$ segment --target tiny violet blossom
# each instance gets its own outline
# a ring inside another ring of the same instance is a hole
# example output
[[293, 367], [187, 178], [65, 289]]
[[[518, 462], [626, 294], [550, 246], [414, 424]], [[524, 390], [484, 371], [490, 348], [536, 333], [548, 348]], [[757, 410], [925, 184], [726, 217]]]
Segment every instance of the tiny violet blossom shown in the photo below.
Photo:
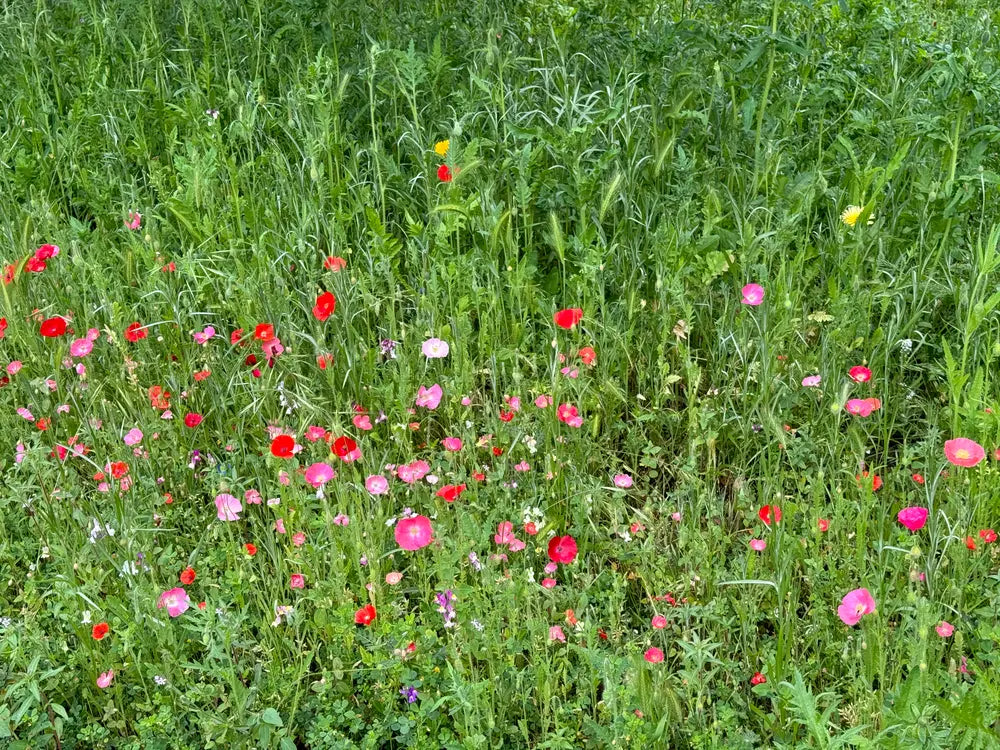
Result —
[[430, 338], [423, 342], [422, 347], [422, 353], [429, 359], [433, 359], [444, 358], [448, 356], [450, 349], [448, 342], [442, 340], [437, 338]]
[[454, 627], [455, 610], [453, 603], [457, 598], [454, 594], [452, 590], [449, 589], [441, 593], [436, 594], [436, 600], [438, 604], [438, 611], [443, 615], [444, 621], [444, 627], [449, 628]]
[[415, 703], [418, 699], [419, 693], [415, 686], [405, 686], [400, 689], [401, 696], [405, 698], [408, 704]]

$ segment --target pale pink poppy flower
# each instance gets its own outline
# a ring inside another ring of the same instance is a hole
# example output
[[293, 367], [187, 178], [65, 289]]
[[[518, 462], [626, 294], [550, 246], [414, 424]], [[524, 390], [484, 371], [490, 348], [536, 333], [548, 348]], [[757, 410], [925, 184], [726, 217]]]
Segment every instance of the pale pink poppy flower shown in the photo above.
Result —
[[314, 463], [307, 468], [305, 472], [305, 478], [307, 482], [315, 488], [319, 488], [334, 478], [336, 474], [331, 466], [325, 463]]
[[461, 439], [457, 437], [446, 437], [441, 442], [445, 450], [451, 452], [456, 452], [461, 450], [463, 445]]
[[86, 334], [86, 338], [92, 341], [98, 340], [100, 336], [100, 330], [95, 328], [89, 328]]
[[627, 489], [633, 487], [633, 480], [631, 476], [627, 474], [618, 474], [613, 477], [613, 482], [616, 487], [623, 489]]
[[541, 586], [547, 589], [551, 589], [555, 587], [557, 583], [556, 579], [550, 577], [542, 578]]
[[327, 435], [326, 429], [320, 426], [312, 426], [308, 427], [305, 433], [305, 438], [314, 443], [325, 438]]
[[369, 431], [373, 429], [373, 426], [369, 415], [365, 414], [358, 414], [353, 417], [352, 421], [355, 427], [360, 430]]
[[671, 514], [671, 519], [676, 522], [680, 522], [682, 520], [682, 516], [681, 512], [677, 511], [676, 511]]
[[305, 543], [306, 539], [306, 534], [300, 531], [295, 533], [292, 537], [292, 541], [293, 545], [297, 547], [301, 547]]
[[543, 394], [538, 396], [535, 400], [534, 403], [536, 407], [542, 409], [546, 408], [551, 405], [553, 401], [552, 397]]
[[65, 414], [70, 412], [70, 406], [67, 404], [62, 404], [55, 409], [58, 414]]
[[97, 491], [103, 493], [108, 493], [110, 490], [110, 484], [105, 481], [101, 481], [97, 486]]
[[520, 398], [516, 396], [510, 397], [505, 397], [505, 401], [508, 405], [509, 409], [515, 413], [521, 411], [521, 403]]
[[303, 589], [305, 585], [305, 580], [303, 575], [297, 573], [291, 575], [290, 580], [290, 588], [295, 589]]
[[334, 525], [346, 527], [350, 524], [350, 520], [348, 516], [342, 513], [338, 513], [333, 520]]
[[381, 495], [386, 493], [389, 488], [388, 480], [383, 475], [371, 475], [366, 478], [365, 486], [368, 492], [373, 495]]
[[13, 376], [17, 374], [23, 367], [23, 362], [16, 360], [9, 363], [6, 369], [8, 374]]
[[143, 438], [143, 433], [139, 428], [133, 427], [124, 437], [124, 443], [128, 446], [134, 446], [139, 444]]
[[577, 368], [565, 367], [560, 370], [561, 374], [568, 377], [572, 379], [577, 379], [579, 375], [579, 371]]
[[415, 400], [415, 406], [422, 407], [432, 410], [437, 408], [442, 398], [443, 394], [442, 388], [439, 384], [435, 384], [428, 389], [423, 386], [419, 387], [417, 396]]
[[200, 332], [195, 332], [192, 334], [195, 342], [200, 345], [206, 345], [209, 340], [216, 334], [215, 330], [213, 326], [208, 326]]
[[513, 531], [513, 524], [509, 521], [503, 521], [497, 525], [497, 532], [494, 536], [494, 542], [499, 545], [509, 545], [514, 538]]
[[281, 534], [285, 534], [286, 530], [283, 518], [278, 518], [275, 522], [274, 526], [277, 533]]
[[818, 387], [821, 383], [822, 379], [820, 375], [812, 375], [804, 378], [801, 382], [802, 386], [810, 388], [813, 387]]
[[448, 356], [450, 348], [447, 342], [437, 338], [430, 338], [423, 342], [422, 347], [422, 351], [425, 357], [429, 359], [443, 358]]
[[473, 403], [472, 402], [471, 398], [468, 396], [463, 396], [461, 399], [461, 405], [464, 406], [469, 406]]
[[902, 508], [897, 515], [897, 520], [911, 532], [915, 532], [923, 528], [927, 521], [929, 513], [928, 508], [917, 506]]
[[936, 633], [942, 638], [949, 638], [954, 632], [954, 626], [946, 621], [942, 620], [935, 628]]
[[767, 545], [765, 540], [756, 538], [750, 540], [749, 544], [750, 548], [757, 552], [761, 552], [765, 550]]
[[761, 304], [765, 295], [765, 291], [763, 287], [755, 283], [751, 283], [744, 286], [741, 291], [742, 295], [742, 304], [753, 306], [757, 306]]
[[73, 341], [70, 346], [70, 354], [74, 357], [81, 358], [86, 356], [93, 350], [93, 342], [87, 338], [78, 338]]
[[385, 582], [389, 585], [393, 586], [398, 584], [402, 579], [404, 575], [400, 572], [396, 571], [392, 571], [385, 576]]
[[526, 472], [530, 470], [530, 464], [526, 461], [523, 460], [517, 464], [513, 467], [516, 472]]
[[525, 542], [517, 538], [513, 538], [509, 544], [509, 550], [512, 552], [518, 552], [524, 549], [526, 545]]
[[948, 461], [957, 466], [968, 468], [976, 466], [985, 456], [985, 452], [982, 446], [969, 438], [956, 438], [945, 442], [944, 447], [945, 455]]
[[857, 624], [864, 615], [875, 611], [876, 603], [868, 590], [864, 588], [859, 588], [846, 593], [836, 613], [844, 623], [851, 627]]
[[433, 535], [430, 519], [422, 515], [409, 518], [402, 518], [397, 522], [395, 530], [395, 539], [398, 545], [404, 550], [413, 551], [420, 549], [432, 543]]
[[870, 399], [858, 399], [854, 398], [847, 401], [844, 409], [853, 415], [863, 417], [868, 417], [874, 409], [874, 406]]
[[279, 483], [285, 486], [289, 486], [291, 483], [291, 477], [287, 471], [281, 470], [278, 475]]
[[131, 230], [137, 230], [141, 228], [142, 214], [135, 211], [129, 211], [128, 218], [124, 223], [127, 228]]
[[239, 514], [242, 510], [242, 505], [238, 498], [226, 493], [222, 493], [216, 496], [215, 501], [218, 519], [222, 521], [232, 521], [239, 520]]
[[279, 338], [275, 337], [266, 341], [262, 342], [262, 350], [267, 360], [268, 359], [273, 359], [282, 354], [284, 350], [284, 348]]
[[549, 632], [549, 640], [552, 641], [566, 642], [566, 638], [561, 626], [555, 625], [550, 627]]
[[263, 499], [259, 491], [254, 488], [249, 488], [244, 493], [244, 500], [249, 504], [254, 504], [258, 505], [261, 504]]
[[662, 615], [656, 615], [652, 618], [651, 625], [654, 629], [664, 629], [667, 624], [667, 619]]
[[158, 609], [166, 608], [170, 617], [177, 617], [186, 611], [190, 606], [190, 600], [186, 591], [181, 587], [176, 587], [162, 593], [157, 604]]
[[86, 372], [86, 366], [82, 363], [78, 363], [74, 368], [77, 375], [81, 377], [81, 378], [85, 376]]
[[35, 419], [34, 415], [27, 409], [27, 408], [21, 407], [16, 410], [16, 413], [24, 419], [32, 423]]
[[16, 446], [15, 463], [19, 464], [23, 461], [27, 454], [26, 449], [23, 443], [18, 443]]
[[100, 689], [105, 689], [111, 685], [114, 677], [114, 670], [109, 670], [102, 673], [96, 678], [96, 684]]

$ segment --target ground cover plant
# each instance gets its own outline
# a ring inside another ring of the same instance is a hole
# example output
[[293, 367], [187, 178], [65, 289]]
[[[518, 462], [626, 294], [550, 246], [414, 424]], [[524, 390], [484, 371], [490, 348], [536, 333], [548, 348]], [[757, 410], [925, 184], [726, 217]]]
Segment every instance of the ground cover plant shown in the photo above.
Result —
[[0, 628], [0, 746], [7, 748], [837, 748], [983, 748], [1000, 746], [1000, 543], [1000, 389], [999, 10], [988, 0], [840, 0], [439, 3], [20, 1], [0, 9]]

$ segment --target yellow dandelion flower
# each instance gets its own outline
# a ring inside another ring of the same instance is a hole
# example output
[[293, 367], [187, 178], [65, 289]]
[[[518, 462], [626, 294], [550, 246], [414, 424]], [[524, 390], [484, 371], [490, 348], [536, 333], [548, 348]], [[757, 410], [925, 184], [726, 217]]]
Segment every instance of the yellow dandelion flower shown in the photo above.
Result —
[[846, 208], [841, 215], [841, 219], [843, 223], [851, 227], [854, 227], [863, 210], [863, 207], [855, 205], [851, 205]]
[[442, 158], [446, 156], [449, 150], [450, 144], [450, 140], [446, 139], [436, 143], [434, 146], [434, 151]]

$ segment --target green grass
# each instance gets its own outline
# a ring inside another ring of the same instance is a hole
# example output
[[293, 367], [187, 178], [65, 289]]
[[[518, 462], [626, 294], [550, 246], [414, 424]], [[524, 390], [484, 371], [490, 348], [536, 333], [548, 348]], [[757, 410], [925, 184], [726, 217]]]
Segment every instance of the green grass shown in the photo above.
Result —
[[[15, 268], [0, 297], [0, 366], [22, 362], [0, 394], [0, 748], [755, 748], [982, 748], [1000, 745], [999, 547], [979, 535], [999, 525], [1000, 321], [1000, 13], [989, 0], [917, 0], [430, 3], [91, 2], [7, 3], [0, 16], [0, 259]], [[424, 481], [371, 495], [364, 479], [420, 458], [439, 483], [469, 485], [451, 505]], [[407, 507], [432, 518], [435, 543], [411, 553], [398, 549], [391, 527]], [[363, 458], [347, 464], [304, 435], [311, 424], [357, 440]], [[948, 466], [942, 444], [955, 436], [978, 440], [988, 458], [973, 469]], [[542, 588], [550, 535], [573, 535], [580, 553]], [[218, 521], [214, 497], [251, 489], [281, 504], [243, 504], [240, 521]], [[864, 587], [878, 607], [850, 629], [836, 615], [843, 595]], [[189, 565], [191, 608], [175, 619], [155, 605]], [[64, 365], [73, 339], [100, 330], [82, 376]], [[328, 461], [339, 473], [319, 497], [295, 470]], [[271, 457], [269, 427], [282, 427], [305, 448], [291, 460]], [[286, 350], [268, 368], [253, 329], [270, 322]], [[101, 492], [94, 474], [125, 461], [132, 487]], [[498, 560], [497, 525], [506, 520], [527, 547]], [[895, 518], [903, 506], [928, 507], [928, 525], [911, 535]], [[419, 386], [442, 385], [441, 406], [411, 411]], [[41, 338], [40, 319], [68, 315], [74, 334]], [[23, 266], [43, 242], [62, 249], [39, 274]], [[320, 291], [336, 294], [336, 312], [324, 323], [310, 313]], [[579, 306], [585, 317], [571, 332], [553, 326], [553, 312]], [[869, 418], [850, 416], [844, 403], [869, 396], [882, 404]], [[433, 335], [451, 344], [446, 359], [425, 359], [420, 344]], [[455, 626], [446, 628], [434, 595], [455, 592]], [[740, 288], [755, 281], [767, 290], [762, 306], [742, 306]], [[149, 402], [152, 385], [171, 392], [171, 421]], [[561, 403], [579, 407], [579, 429], [555, 418]], [[379, 614], [368, 627], [355, 625], [355, 611], [370, 601]], [[757, 510], [780, 505], [782, 520], [766, 528]], [[523, 529], [533, 507], [545, 520], [536, 537]], [[851, 204], [865, 209], [853, 229], [839, 219]], [[847, 378], [856, 364], [872, 369], [870, 384]], [[122, 438], [132, 427], [145, 434], [137, 453]], [[76, 444], [87, 453], [59, 460], [52, 450]], [[131, 343], [123, 332], [138, 321], [149, 336]], [[218, 333], [203, 347], [191, 335], [209, 325]], [[520, 397], [522, 409], [505, 422], [506, 397]], [[358, 429], [356, 408], [367, 409], [373, 430]], [[379, 353], [382, 339], [398, 341], [395, 359]], [[463, 439], [459, 453], [442, 450], [444, 436]], [[347, 260], [340, 273], [323, 267], [328, 255]], [[142, 213], [141, 230], [125, 228], [130, 210]], [[613, 486], [619, 472], [635, 479], [630, 490]], [[576, 354], [589, 345], [597, 357], [589, 367]], [[90, 541], [95, 522], [116, 534]], [[277, 606], [294, 609], [274, 627]]]

